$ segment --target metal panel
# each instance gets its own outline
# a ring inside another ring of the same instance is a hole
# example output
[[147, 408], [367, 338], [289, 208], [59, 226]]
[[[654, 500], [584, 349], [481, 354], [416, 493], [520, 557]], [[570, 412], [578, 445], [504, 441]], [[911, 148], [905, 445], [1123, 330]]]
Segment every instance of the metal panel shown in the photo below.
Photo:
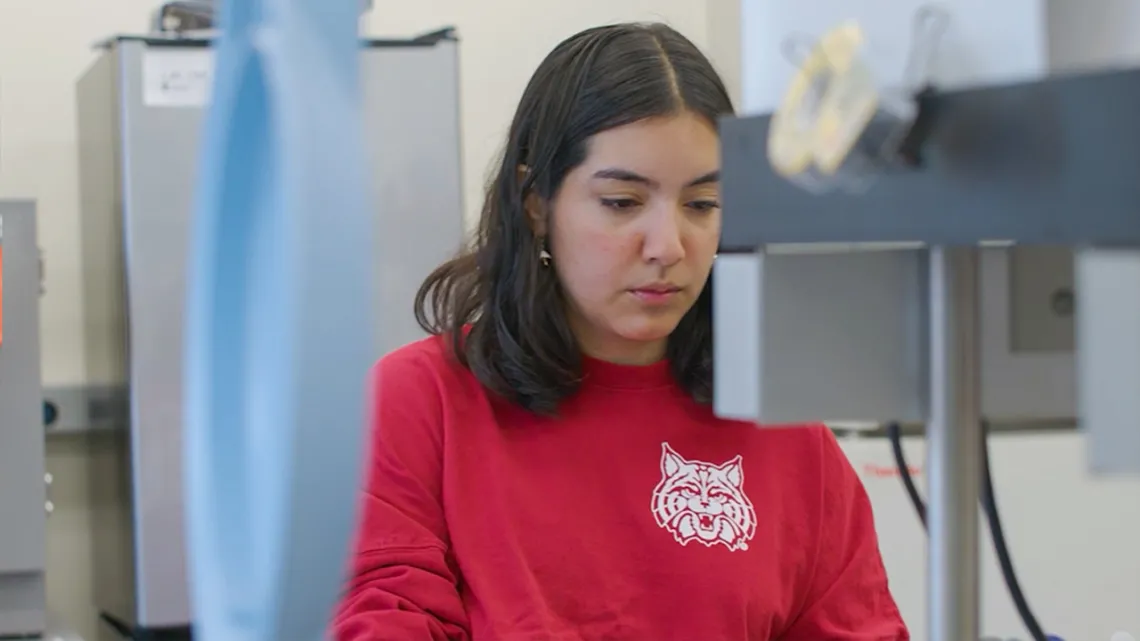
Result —
[[459, 250], [464, 232], [460, 147], [458, 49], [455, 40], [443, 40], [433, 47], [389, 47], [372, 49], [362, 62], [368, 128], [376, 178], [375, 204], [378, 210], [376, 280], [380, 289], [374, 303], [379, 355], [424, 336], [413, 316], [414, 297], [420, 283], [435, 267]]
[[120, 131], [118, 113], [118, 55], [112, 52], [101, 55], [77, 83], [78, 145], [82, 266], [81, 275], [84, 291], [84, 314], [86, 381], [88, 385], [126, 387], [127, 331], [124, 297], [124, 267], [122, 251], [122, 215]]
[[[895, 280], [912, 268], [900, 266], [894, 270], [872, 258], [873, 253], [855, 253], [841, 265], [835, 263], [839, 255], [800, 255], [795, 269], [767, 269], [763, 291], [738, 267], [760, 259], [760, 254], [721, 254], [714, 269], [714, 292], [733, 291], [733, 296], [715, 296], [716, 349], [714, 363], [716, 378], [716, 408], [719, 415], [750, 419], [760, 417], [759, 403], [772, 397], [768, 387], [759, 387], [762, 366], [770, 386], [808, 366], [818, 368], [807, 378], [789, 378], [763, 415], [765, 420], [822, 418], [829, 421], [926, 420], [925, 415], [913, 416], [911, 406], [897, 404], [907, 397], [902, 386], [912, 375], [909, 370], [897, 372], [886, 367], [891, 358], [902, 358], [902, 353], [875, 351], [893, 344], [890, 321], [903, 327], [905, 315], [889, 321], [874, 316], [889, 313], [889, 299], [899, 304], [910, 298]], [[1011, 327], [1012, 301], [1019, 296], [1013, 289], [1009, 249], [982, 250], [980, 294], [981, 326], [982, 412], [991, 421], [1069, 420], [1077, 415], [1074, 355], [1071, 351], [1020, 351], [1013, 348]], [[813, 318], [829, 317], [836, 322], [819, 328], [791, 317], [780, 325], [785, 333], [773, 334], [775, 326], [757, 314], [761, 290], [765, 306], [775, 314], [801, 316], [814, 309]], [[853, 370], [861, 373], [859, 385], [873, 385], [865, 380], [874, 370], [884, 377], [876, 391], [851, 386], [844, 382]], [[859, 390], [859, 411], [847, 400], [837, 407], [824, 407], [828, 393], [846, 394]], [[769, 344], [787, 355], [773, 362], [770, 349], [760, 360], [761, 347]], [[771, 279], [782, 279], [779, 297], [772, 293]], [[790, 256], [769, 255], [765, 260], [773, 264]], [[785, 402], [805, 403], [793, 412]], [[924, 389], [921, 377], [913, 380], [916, 389]], [[905, 306], [896, 308], [910, 315], [916, 309]], [[756, 354], [756, 364], [746, 360], [744, 354]], [[790, 413], [767, 414], [782, 406]], [[754, 345], [759, 336], [773, 337]], [[869, 300], [879, 300], [878, 307], [867, 304]], [[726, 277], [733, 282], [719, 284]]]
[[714, 410], [719, 417], [741, 420], [760, 420], [762, 404], [761, 390], [764, 323], [765, 316], [762, 312], [763, 272], [763, 257], [758, 254], [725, 254], [717, 257], [712, 274], [713, 294], [713, 320]]
[[[119, 54], [115, 49], [102, 54], [77, 82], [77, 101], [82, 273], [84, 292], [86, 385], [126, 396], [128, 324], [126, 320], [122, 171]], [[132, 529], [130, 439], [127, 430], [132, 404], [127, 396], [125, 411], [120, 413], [121, 425], [111, 426], [106, 439], [92, 440], [88, 488], [92, 504], [100, 507], [91, 513], [94, 607], [119, 618], [132, 618], [136, 608], [134, 536]], [[58, 401], [62, 425], [79, 419], [65, 395]]]
[[1140, 412], [1140, 396], [1137, 392], [1137, 383], [1140, 379], [1140, 300], [1140, 249], [1081, 249], [1076, 254], [1076, 270], [1081, 316], [1078, 323], [1078, 340], [1079, 406], [1082, 425], [1089, 435], [1088, 450], [1092, 471], [1105, 473], [1140, 472], [1140, 431], [1135, 424]]
[[182, 417], [182, 343], [184, 286], [201, 109], [149, 107], [144, 104], [143, 66], [147, 48], [143, 42], [123, 43], [119, 49], [119, 99], [121, 123], [122, 219], [122, 251], [125, 268], [126, 314], [129, 321], [130, 456], [134, 546], [137, 588], [137, 625], [159, 627], [183, 624], [189, 620], [188, 595], [185, 570], [181, 441]]
[[[898, 250], [848, 253], [720, 255], [714, 270], [716, 409], [719, 415], [765, 422], [925, 420], [926, 412], [926, 339], [925, 268], [920, 251]], [[747, 322], [759, 327], [758, 340], [755, 329], [746, 331]], [[757, 365], [748, 362], [759, 355]]]
[[766, 149], [769, 116], [723, 119], [722, 132], [724, 220], [722, 246], [743, 251], [769, 243], [918, 241], [949, 245], [1011, 239], [1027, 244], [1140, 243], [1140, 218], [1134, 214], [1140, 199], [1140, 148], [1129, 143], [1140, 137], [1140, 122], [1130, 115], [1140, 111], [1140, 69], [1046, 79], [1042, 81], [944, 93], [934, 102], [936, 125], [926, 148], [926, 164], [920, 171], [887, 171], [858, 197], [841, 191], [814, 196], [778, 175], [769, 166]]
[[980, 293], [981, 343], [982, 413], [990, 421], [1015, 421], [1073, 419], [1076, 415], [1076, 383], [1074, 359], [1072, 351], [1018, 351], [1013, 347], [1012, 301], [1020, 295], [1012, 291], [1010, 250], [993, 248], [982, 251]]
[[1012, 248], [1009, 253], [1011, 307], [1010, 320], [1011, 348], [1016, 352], [1071, 352], [1074, 347], [1074, 331], [1073, 252], [1069, 247], [1025, 246]]
[[125, 387], [119, 386], [106, 386], [84, 385], [47, 387], [43, 390], [44, 400], [44, 424], [49, 436], [92, 430], [122, 430], [128, 423], [128, 400]]
[[45, 625], [44, 587], [46, 519], [45, 450], [41, 416], [39, 317], [40, 269], [35, 224], [35, 208], [32, 202], [0, 201], [0, 275], [3, 294], [2, 337], [0, 344], [0, 516], [0, 636], [41, 633]]
[[[80, 83], [81, 141], [89, 141], [82, 163], [85, 251], [89, 315], [97, 319], [88, 338], [91, 383], [108, 390], [129, 383], [129, 430], [119, 454], [105, 453], [96, 467], [104, 492], [130, 492], [130, 531], [115, 527], [111, 514], [101, 528], [100, 547], [109, 559], [97, 580], [113, 587], [125, 583], [135, 598], [101, 589], [97, 606], [130, 625], [153, 628], [184, 625], [189, 619], [183, 538], [181, 426], [182, 412], [182, 327], [186, 255], [200, 124], [208, 95], [192, 87], [177, 96], [165, 95], [156, 103], [144, 84], [160, 72], [177, 74], [182, 64], [208, 86], [213, 54], [202, 41], [175, 42], [118, 37]], [[363, 55], [365, 116], [373, 150], [377, 208], [378, 292], [372, 304], [378, 315], [378, 355], [423, 336], [411, 313], [415, 290], [430, 270], [460, 247], [463, 230], [460, 166], [457, 42], [446, 31], [407, 41], [369, 40]], [[125, 481], [117, 480], [124, 467], [130, 467]]]

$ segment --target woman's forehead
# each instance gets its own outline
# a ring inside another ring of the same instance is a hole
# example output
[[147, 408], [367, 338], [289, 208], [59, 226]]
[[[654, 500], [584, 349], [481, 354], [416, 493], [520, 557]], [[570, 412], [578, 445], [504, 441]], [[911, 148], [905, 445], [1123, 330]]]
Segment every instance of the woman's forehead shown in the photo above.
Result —
[[719, 167], [719, 139], [713, 127], [699, 117], [684, 115], [644, 120], [601, 132], [591, 139], [586, 159], [580, 168], [582, 177], [616, 178], [623, 172], [629, 172], [661, 183], [688, 182], [716, 171]]

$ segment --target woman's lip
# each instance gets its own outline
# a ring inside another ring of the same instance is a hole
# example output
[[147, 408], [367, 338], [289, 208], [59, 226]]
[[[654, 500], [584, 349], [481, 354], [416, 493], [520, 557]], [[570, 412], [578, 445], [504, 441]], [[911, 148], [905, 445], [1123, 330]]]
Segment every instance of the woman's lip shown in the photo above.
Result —
[[635, 288], [630, 291], [637, 293], [643, 293], [663, 295], [664, 294], [675, 293], [681, 291], [681, 287], [648, 287], [644, 288]]
[[645, 289], [630, 290], [633, 295], [640, 300], [647, 303], [663, 303], [668, 301], [680, 291], [679, 289], [665, 289], [661, 290]]

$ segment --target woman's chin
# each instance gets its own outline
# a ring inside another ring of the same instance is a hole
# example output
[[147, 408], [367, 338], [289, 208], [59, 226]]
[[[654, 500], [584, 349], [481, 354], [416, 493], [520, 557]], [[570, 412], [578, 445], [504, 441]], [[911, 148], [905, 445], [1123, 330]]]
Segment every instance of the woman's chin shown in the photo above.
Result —
[[668, 338], [678, 325], [680, 319], [652, 318], [641, 318], [628, 320], [615, 328], [617, 334], [627, 341], [649, 343], [662, 341]]

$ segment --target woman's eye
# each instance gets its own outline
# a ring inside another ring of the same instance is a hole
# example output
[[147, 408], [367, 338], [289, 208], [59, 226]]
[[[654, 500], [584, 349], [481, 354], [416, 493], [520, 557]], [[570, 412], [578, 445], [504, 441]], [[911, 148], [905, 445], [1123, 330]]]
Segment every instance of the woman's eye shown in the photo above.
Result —
[[604, 206], [611, 209], [620, 210], [627, 210], [636, 207], [638, 204], [636, 200], [628, 198], [614, 198], [612, 199], [602, 199], [601, 201]]
[[689, 208], [699, 212], [706, 212], [721, 208], [720, 207], [720, 203], [713, 200], [702, 200], [700, 201], [693, 201], [688, 204]]

